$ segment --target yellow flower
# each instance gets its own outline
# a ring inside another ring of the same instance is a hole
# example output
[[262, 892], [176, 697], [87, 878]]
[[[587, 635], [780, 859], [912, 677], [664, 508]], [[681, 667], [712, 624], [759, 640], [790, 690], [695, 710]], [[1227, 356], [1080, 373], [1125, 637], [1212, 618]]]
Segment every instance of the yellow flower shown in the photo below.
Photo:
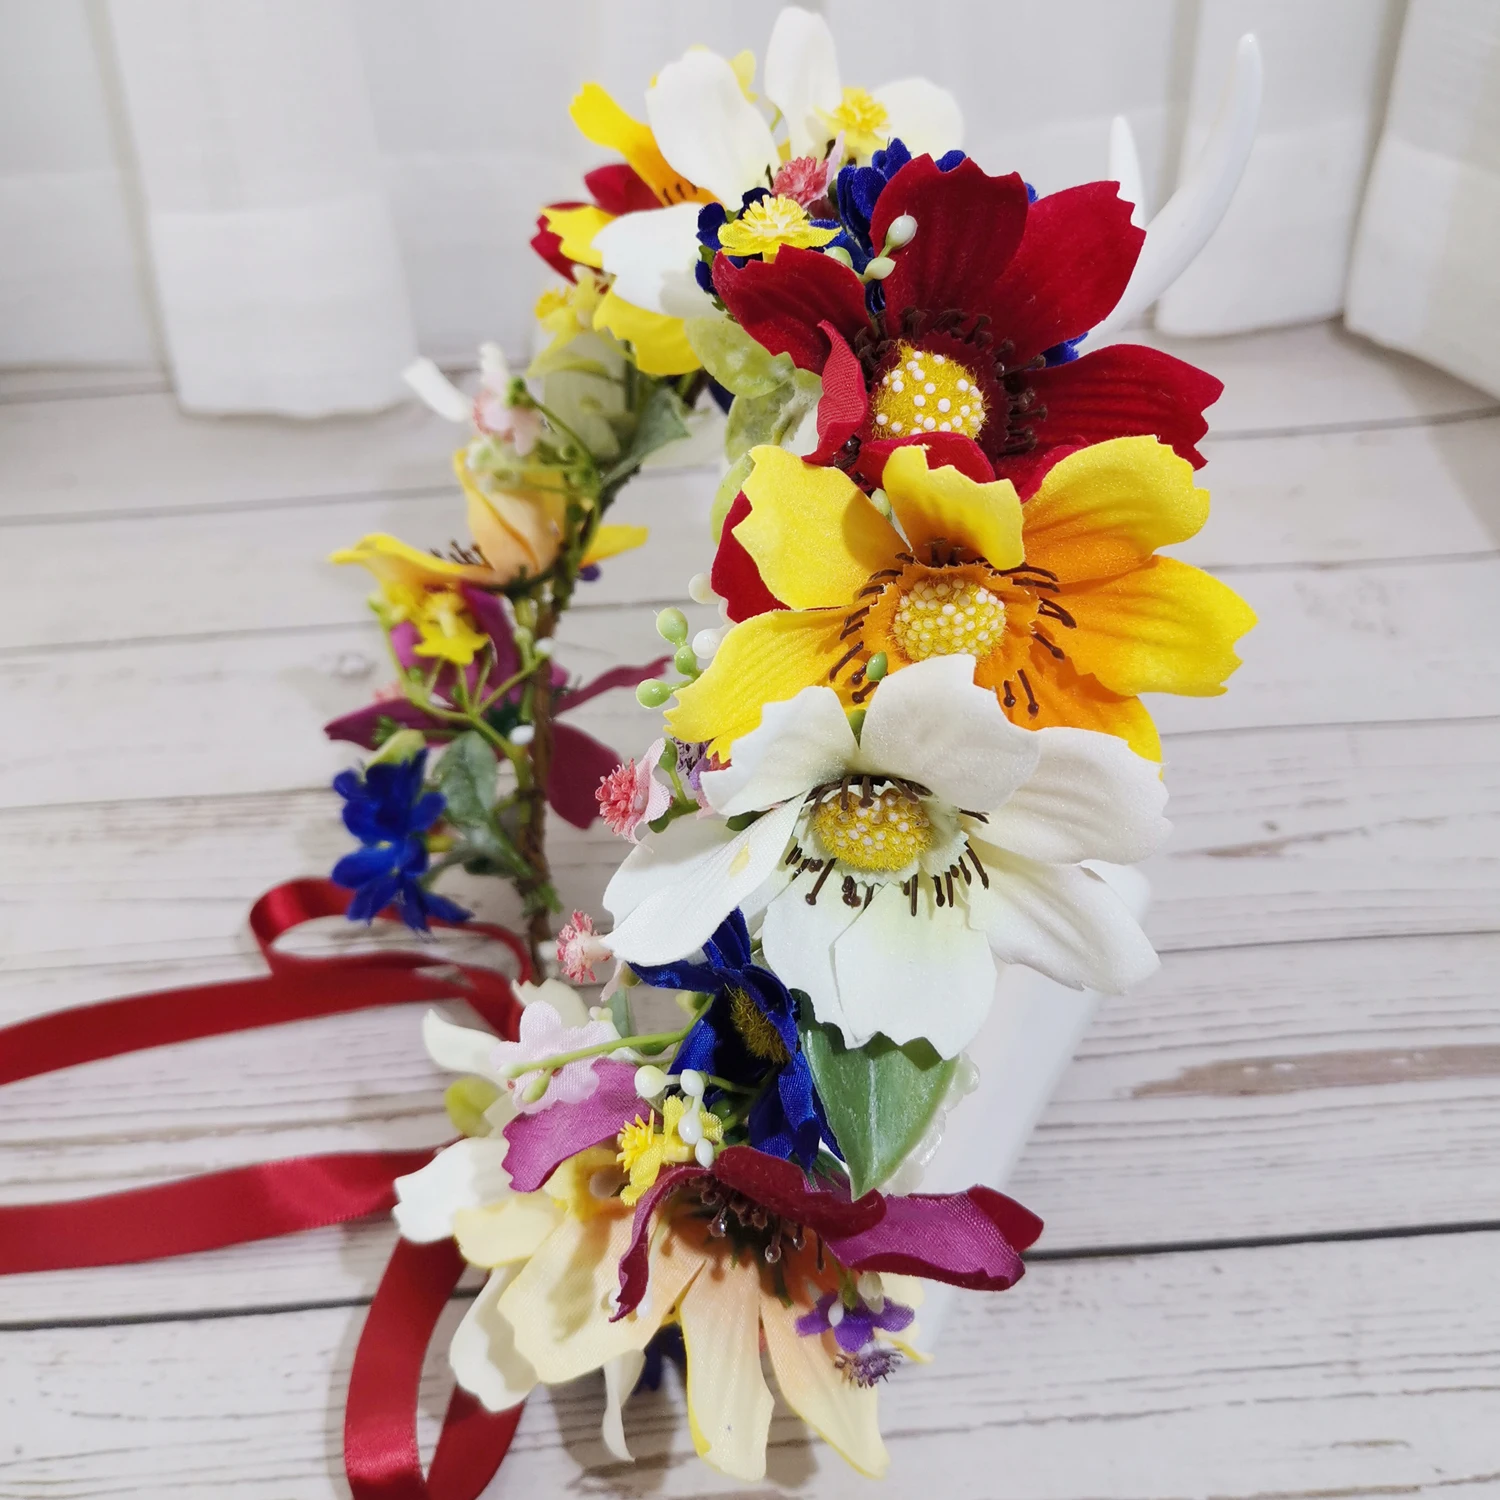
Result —
[[758, 448], [744, 489], [752, 511], [735, 529], [770, 591], [790, 608], [754, 616], [731, 629], [702, 677], [682, 689], [668, 720], [683, 741], [708, 740], [721, 756], [758, 724], [764, 704], [791, 698], [806, 685], [831, 684], [851, 708], [878, 690], [865, 671], [878, 653], [890, 672], [935, 655], [966, 654], [976, 658], [975, 682], [994, 690], [1012, 720], [1026, 727], [1073, 725], [1116, 734], [1142, 755], [1160, 759], [1159, 739], [1139, 693], [1217, 694], [1239, 661], [1232, 648], [1256, 618], [1246, 603], [1220, 581], [1155, 549], [1194, 536], [1207, 517], [1208, 493], [1194, 487], [1190, 464], [1151, 437], [1129, 437], [1077, 451], [1056, 464], [1024, 508], [1008, 480], [979, 484], [949, 466], [930, 471], [925, 450], [913, 444], [894, 450], [881, 476], [895, 525], [839, 469], [814, 467], [777, 448]]
[[724, 225], [720, 232], [720, 249], [729, 254], [739, 256], [762, 255], [767, 262], [774, 260], [780, 247], [817, 248], [827, 244], [836, 237], [838, 230], [814, 225], [803, 207], [792, 198], [777, 196], [758, 199], [736, 219]]
[[818, 115], [825, 125], [831, 138], [843, 132], [846, 155], [865, 161], [873, 152], [886, 144], [889, 127], [889, 115], [886, 107], [864, 88], [844, 87], [839, 105], [833, 111], [817, 110]]
[[619, 1136], [619, 1152], [615, 1159], [630, 1176], [620, 1201], [631, 1207], [655, 1183], [664, 1165], [685, 1163], [694, 1159], [695, 1147], [682, 1139], [679, 1128], [685, 1115], [696, 1117], [701, 1129], [701, 1138], [717, 1145], [723, 1139], [723, 1123], [716, 1115], [701, 1109], [697, 1100], [689, 1101], [678, 1095], [671, 1095], [664, 1101], [662, 1127], [657, 1129], [655, 1112], [651, 1111], [646, 1122], [639, 1119], [625, 1126]]

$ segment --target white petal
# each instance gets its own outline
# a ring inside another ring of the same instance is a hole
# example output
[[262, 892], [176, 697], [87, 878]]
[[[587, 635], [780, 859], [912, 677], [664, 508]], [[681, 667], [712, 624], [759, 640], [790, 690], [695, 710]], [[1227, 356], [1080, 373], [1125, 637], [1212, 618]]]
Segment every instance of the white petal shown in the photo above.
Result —
[[802, 876], [767, 907], [760, 935], [767, 966], [790, 987], [800, 989], [810, 996], [817, 1019], [846, 1031], [847, 1019], [842, 1012], [833, 964], [833, 945], [861, 913], [858, 907], [849, 909], [840, 898], [837, 884], [832, 876], [815, 904], [806, 901], [817, 875]]
[[647, 116], [661, 154], [676, 171], [713, 194], [726, 205], [738, 209], [743, 193], [756, 185], [769, 185], [768, 170], [774, 174], [780, 158], [766, 121], [744, 95], [737, 77], [726, 60], [710, 51], [695, 49], [662, 69], [646, 96]]
[[842, 704], [833, 689], [815, 686], [802, 689], [794, 698], [764, 706], [760, 726], [735, 742], [732, 764], [725, 770], [705, 773], [701, 781], [706, 797], [720, 813], [729, 816], [772, 806], [793, 797], [801, 797], [812, 788], [843, 773], [856, 758], [857, 745]]
[[781, 111], [787, 122], [792, 156], [821, 155], [829, 134], [817, 113], [818, 109], [833, 112], [841, 102], [842, 90], [834, 39], [825, 19], [793, 5], [779, 12], [766, 49], [763, 73], [763, 92]]
[[1160, 963], [1150, 943], [1127, 907], [1103, 880], [1079, 866], [1045, 865], [976, 841], [990, 880], [989, 890], [970, 887], [971, 923], [984, 928], [997, 956], [1005, 961], [1025, 964], [1062, 983], [1112, 993], [1120, 992], [1154, 972]]
[[615, 277], [614, 289], [625, 301], [659, 314], [682, 317], [712, 312], [712, 301], [696, 282], [694, 271], [698, 247], [696, 228], [700, 204], [684, 203], [660, 209], [635, 212], [618, 217], [596, 232], [594, 243], [606, 271]]
[[453, 422], [467, 424], [472, 420], [473, 401], [448, 379], [431, 359], [421, 356], [402, 371], [402, 378], [421, 400], [437, 414]]
[[944, 1057], [954, 1057], [978, 1034], [995, 993], [996, 967], [986, 935], [971, 928], [961, 907], [937, 907], [929, 884], [923, 883], [916, 917], [910, 915], [908, 897], [895, 885], [884, 887], [833, 947], [845, 1043], [860, 1046], [878, 1031], [900, 1044], [925, 1036]]
[[1094, 858], [1126, 864], [1143, 859], [1161, 844], [1171, 827], [1161, 814], [1168, 795], [1157, 764], [1138, 755], [1116, 736], [1078, 728], [1053, 727], [1031, 732], [1041, 752], [1035, 773], [1001, 808], [991, 810], [982, 834], [984, 841], [1040, 861], [1067, 865]]
[[927, 786], [934, 795], [956, 807], [987, 811], [999, 806], [1033, 774], [1039, 754], [1034, 733], [1010, 723], [993, 692], [973, 684], [974, 657], [946, 654], [906, 667], [883, 680], [873, 698], [860, 737], [859, 761], [863, 769], [905, 777]]
[[423, 1043], [431, 1059], [440, 1067], [453, 1072], [478, 1075], [499, 1081], [492, 1060], [492, 1053], [499, 1039], [491, 1033], [455, 1024], [433, 1009], [424, 1014], [422, 1025]]
[[621, 1462], [634, 1462], [626, 1443], [623, 1425], [623, 1405], [637, 1386], [645, 1361], [644, 1352], [637, 1350], [631, 1350], [605, 1361], [603, 1368], [606, 1393], [606, 1409], [602, 1424], [602, 1438], [610, 1453]]
[[423, 1244], [451, 1237], [453, 1216], [461, 1209], [482, 1207], [504, 1199], [511, 1194], [510, 1179], [503, 1165], [509, 1143], [503, 1138], [463, 1138], [445, 1149], [419, 1171], [394, 1180], [397, 1201], [392, 1211], [403, 1238]]
[[1227, 81], [1209, 134], [1192, 165], [1181, 174], [1177, 190], [1150, 222], [1142, 249], [1124, 294], [1109, 315], [1092, 331], [1095, 337], [1127, 325], [1155, 302], [1195, 259], [1221, 221], [1238, 186], [1254, 142], [1262, 95], [1262, 65], [1259, 45], [1252, 34], [1240, 37], [1231, 74]]
[[449, 1359], [459, 1386], [477, 1397], [489, 1411], [509, 1410], [527, 1398], [537, 1382], [532, 1366], [515, 1349], [510, 1325], [496, 1307], [501, 1294], [520, 1268], [507, 1265], [494, 1271], [457, 1328], [450, 1345]]
[[[730, 911], [747, 898], [774, 872], [784, 854], [802, 807], [794, 801], [772, 811], [725, 844], [677, 863], [662, 862], [663, 884], [646, 897], [603, 941], [616, 955], [628, 961], [654, 964], [672, 961], [698, 949]], [[676, 829], [671, 827], [660, 838], [664, 845]]]
[[705, 856], [735, 838], [722, 819], [686, 818], [675, 821], [664, 834], [651, 836], [631, 850], [610, 879], [602, 899], [603, 905], [618, 926], [647, 897], [678, 878], [680, 868], [696, 857]]
[[955, 97], [948, 91], [924, 78], [915, 77], [892, 82], [872, 91], [877, 101], [885, 107], [889, 118], [888, 137], [901, 139], [914, 156], [930, 152], [935, 158], [962, 145], [963, 131], [962, 113]]

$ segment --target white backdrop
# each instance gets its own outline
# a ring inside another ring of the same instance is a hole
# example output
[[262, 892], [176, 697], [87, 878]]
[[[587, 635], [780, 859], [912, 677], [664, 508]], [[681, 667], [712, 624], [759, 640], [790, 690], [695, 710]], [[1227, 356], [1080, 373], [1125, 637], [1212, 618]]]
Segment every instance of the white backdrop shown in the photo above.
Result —
[[[396, 372], [415, 351], [464, 360], [485, 337], [525, 351], [531, 303], [550, 275], [526, 247], [538, 203], [577, 194], [579, 172], [599, 159], [566, 119], [566, 102], [584, 79], [598, 79], [637, 114], [651, 72], [690, 43], [762, 52], [777, 5], [770, 0], [555, 0], [543, 6], [493, 0], [0, 0], [0, 364], [168, 364], [183, 403], [192, 410], [322, 412], [372, 407], [402, 398]], [[1127, 115], [1140, 147], [1150, 207], [1159, 206], [1209, 119], [1239, 33], [1257, 32], [1267, 74], [1262, 128], [1237, 202], [1198, 262], [1159, 304], [1159, 324], [1174, 333], [1224, 332], [1338, 314], [1356, 237], [1354, 323], [1363, 331], [1431, 358], [1500, 393], [1500, 278], [1493, 249], [1500, 212], [1500, 7], [1491, 0], [1410, 0], [1293, 0], [921, 0], [823, 0], [850, 83], [922, 71], [955, 91], [965, 111], [968, 148], [991, 170], [1020, 169], [1042, 191], [1106, 174], [1110, 117]], [[1364, 191], [1406, 19], [1398, 90], [1368, 204]]]

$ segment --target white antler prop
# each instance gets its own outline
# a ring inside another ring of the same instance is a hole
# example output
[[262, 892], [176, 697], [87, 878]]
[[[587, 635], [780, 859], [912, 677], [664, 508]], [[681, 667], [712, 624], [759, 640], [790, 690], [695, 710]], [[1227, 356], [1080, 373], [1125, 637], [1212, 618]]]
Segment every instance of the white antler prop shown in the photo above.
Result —
[[1138, 227], [1147, 220], [1144, 180], [1139, 154], [1133, 132], [1126, 117], [1117, 114], [1111, 121], [1108, 179], [1118, 183], [1120, 197], [1134, 206], [1130, 221]]
[[[1254, 139], [1262, 95], [1263, 72], [1260, 46], [1252, 33], [1240, 37], [1231, 74], [1206, 141], [1173, 195], [1151, 221], [1136, 268], [1118, 305], [1093, 331], [1096, 336], [1124, 326], [1149, 308], [1194, 260], [1223, 218], [1243, 173]], [[1121, 178], [1122, 196], [1130, 197], [1129, 187], [1139, 193], [1140, 168], [1127, 122], [1117, 117], [1111, 131], [1111, 168], [1116, 171], [1135, 169], [1134, 185]]]

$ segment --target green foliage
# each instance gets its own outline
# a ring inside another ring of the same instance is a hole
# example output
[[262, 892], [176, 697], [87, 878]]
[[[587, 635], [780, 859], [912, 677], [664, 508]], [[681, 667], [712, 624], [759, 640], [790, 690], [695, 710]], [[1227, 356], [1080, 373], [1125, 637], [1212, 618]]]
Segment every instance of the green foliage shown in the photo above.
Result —
[[434, 776], [435, 783], [446, 799], [445, 817], [460, 838], [451, 858], [472, 874], [497, 874], [512, 879], [523, 879], [532, 874], [526, 860], [494, 815], [498, 800], [497, 767], [494, 752], [478, 731], [468, 731], [458, 736], [447, 748], [438, 763]]
[[660, 448], [689, 436], [683, 403], [671, 385], [654, 383], [641, 408], [628, 445], [614, 465], [603, 474], [602, 483], [606, 488], [621, 481], [640, 467], [643, 462]]
[[723, 316], [700, 316], [684, 320], [684, 328], [689, 343], [711, 376], [734, 395], [753, 398], [768, 396], [793, 378], [794, 364], [786, 353], [773, 356], [738, 324]]
[[733, 464], [757, 445], [786, 446], [808, 416], [815, 411], [822, 394], [821, 376], [799, 369], [793, 371], [791, 377], [766, 394], [754, 397], [736, 396], [729, 413], [725, 433], [725, 454]]
[[830, 1124], [847, 1161], [851, 1191], [856, 1197], [887, 1180], [923, 1135], [942, 1102], [957, 1062], [943, 1059], [924, 1039], [899, 1046], [880, 1035], [859, 1049], [848, 1049], [835, 1028], [815, 1024], [802, 1031], [802, 1044]]

